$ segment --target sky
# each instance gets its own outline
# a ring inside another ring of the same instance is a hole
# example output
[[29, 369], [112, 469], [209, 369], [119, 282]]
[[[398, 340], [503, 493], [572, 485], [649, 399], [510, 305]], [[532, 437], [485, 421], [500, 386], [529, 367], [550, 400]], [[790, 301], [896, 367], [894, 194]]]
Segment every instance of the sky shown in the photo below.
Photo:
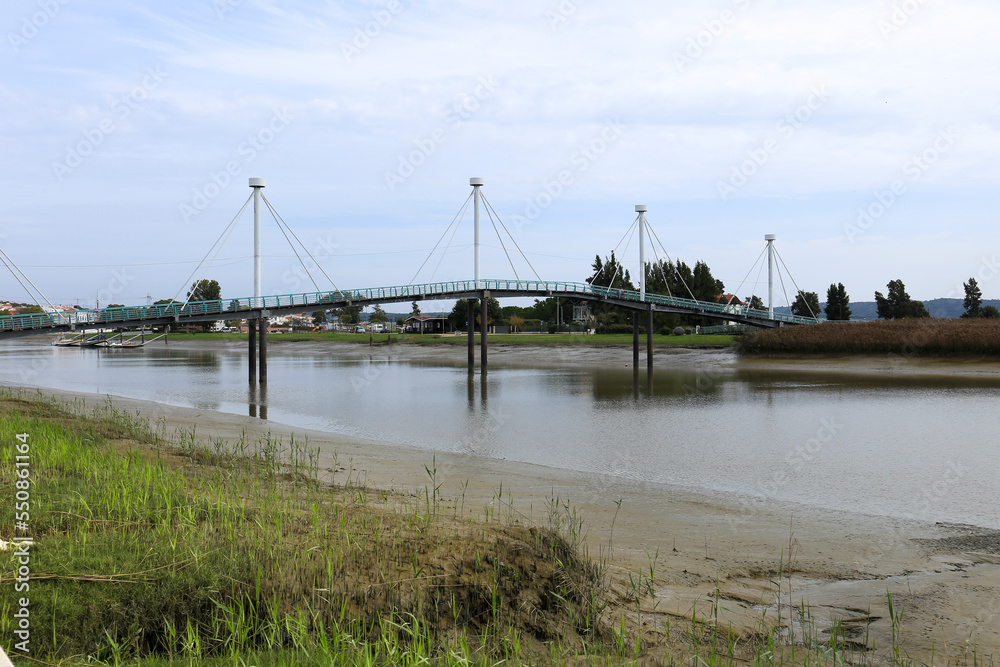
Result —
[[[646, 256], [706, 262], [730, 292], [766, 295], [766, 274], [757, 262], [769, 233], [798, 288], [824, 295], [828, 285], [842, 281], [853, 301], [868, 301], [892, 279], [902, 279], [914, 299], [963, 296], [962, 282], [976, 276], [985, 298], [1000, 298], [1000, 128], [999, 45], [1000, 5], [983, 0], [766, 1], [562, 0], [329, 2], [294, 0], [183, 0], [167, 3], [103, 0], [6, 0], [0, 10], [0, 196], [0, 246], [52, 303], [91, 306], [181, 297], [196, 277], [219, 280], [225, 298], [253, 292], [252, 206], [226, 231], [250, 196], [249, 177], [266, 178], [264, 194], [309, 254], [315, 286], [266, 208], [263, 217], [263, 293], [268, 294], [452, 280], [473, 278], [473, 215], [467, 210], [454, 236], [445, 233], [471, 193], [469, 177], [484, 178], [483, 193], [503, 223], [512, 269], [488, 218], [483, 215], [482, 277], [584, 281], [596, 256], [616, 252], [635, 275], [639, 242], [627, 234], [642, 203], [659, 244], [647, 243]], [[29, 301], [30, 297], [6, 270], [0, 277], [0, 300]]]

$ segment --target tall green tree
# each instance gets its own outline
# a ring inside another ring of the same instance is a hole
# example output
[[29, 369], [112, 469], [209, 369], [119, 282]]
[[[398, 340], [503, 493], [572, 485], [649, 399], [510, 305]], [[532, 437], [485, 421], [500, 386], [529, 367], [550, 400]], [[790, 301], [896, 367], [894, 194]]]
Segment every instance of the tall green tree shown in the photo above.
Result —
[[850, 300], [843, 283], [838, 283], [829, 285], [826, 297], [826, 305], [824, 310], [827, 320], [834, 321], [847, 321], [851, 319], [852, 312], [850, 306]]
[[417, 301], [414, 300], [411, 304], [411, 311], [410, 315], [415, 317], [421, 315], [421, 310]]
[[353, 305], [340, 308], [332, 309], [331, 311], [338, 319], [342, 323], [348, 324], [355, 323], [360, 321], [360, 314], [363, 308], [359, 305]]
[[373, 306], [372, 312], [369, 318], [369, 321], [377, 323], [383, 323], [388, 322], [388, 317], [386, 313], [379, 303]]
[[965, 312], [960, 316], [964, 318], [977, 318], [982, 316], [982, 294], [975, 278], [971, 277], [968, 283], [963, 283], [965, 294], [963, 305]]
[[792, 314], [802, 317], [817, 317], [820, 310], [818, 295], [816, 292], [807, 292], [799, 291], [791, 306], [791, 310]]
[[760, 297], [756, 295], [752, 295], [748, 297], [743, 301], [748, 305], [749, 308], [759, 310], [766, 310], [766, 306]]
[[692, 282], [690, 286], [697, 300], [704, 301], [716, 302], [719, 296], [723, 294], [725, 290], [723, 282], [713, 277], [710, 269], [706, 263], [702, 261], [698, 261], [695, 265], [693, 272]]
[[619, 289], [636, 290], [631, 280], [629, 273], [615, 257], [614, 250], [603, 262], [599, 254], [595, 256], [595, 261], [592, 265], [594, 273], [586, 280], [590, 285]]
[[923, 318], [930, 317], [922, 301], [912, 301], [905, 289], [905, 285], [900, 279], [890, 281], [887, 285], [889, 296], [884, 296], [880, 291], [875, 291], [875, 298], [878, 316], [881, 319]]
[[[467, 326], [468, 308], [466, 299], [458, 299], [447, 317], [449, 322], [455, 330], [464, 331]], [[488, 324], [492, 324], [503, 320], [503, 315], [499, 301], [492, 297], [487, 298], [487, 312]], [[477, 329], [479, 328], [481, 316], [481, 311], [480, 300], [476, 299], [473, 304], [474, 312], [474, 321]]]
[[191, 290], [188, 291], [187, 295], [188, 301], [196, 302], [199, 301], [211, 301], [221, 299], [221, 288], [217, 280], [212, 280], [202, 279], [192, 284]]

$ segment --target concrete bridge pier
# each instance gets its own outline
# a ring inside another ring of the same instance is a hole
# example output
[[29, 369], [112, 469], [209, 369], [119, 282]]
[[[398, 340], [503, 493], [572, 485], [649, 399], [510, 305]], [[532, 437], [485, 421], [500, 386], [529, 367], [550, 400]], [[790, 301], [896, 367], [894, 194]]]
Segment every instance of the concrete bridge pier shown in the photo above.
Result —
[[488, 362], [488, 345], [487, 340], [488, 318], [488, 306], [487, 301], [489, 292], [483, 291], [480, 299], [481, 307], [481, 362], [481, 373], [484, 374], [487, 372]]
[[257, 360], [256, 356], [257, 348], [257, 321], [254, 319], [248, 319], [248, 366], [249, 384], [254, 385], [257, 380]]
[[474, 334], [475, 330], [474, 323], [475, 316], [474, 309], [474, 299], [467, 299], [467, 334], [468, 356], [468, 370], [470, 373], [474, 372], [475, 362], [475, 345]]
[[647, 371], [651, 372], [653, 368], [653, 311], [651, 309], [647, 311], [647, 334], [646, 349]]
[[248, 319], [248, 376], [249, 384], [253, 385], [258, 382], [258, 376], [261, 384], [267, 384], [267, 333], [268, 321], [266, 317], [259, 319]]
[[267, 381], [267, 344], [268, 322], [268, 318], [263, 318], [258, 322], [259, 334], [259, 353], [258, 357], [259, 363], [259, 381], [261, 385], [266, 385]]
[[634, 310], [632, 314], [633, 344], [633, 367], [637, 373], [638, 368], [639, 354], [639, 335], [638, 312]]

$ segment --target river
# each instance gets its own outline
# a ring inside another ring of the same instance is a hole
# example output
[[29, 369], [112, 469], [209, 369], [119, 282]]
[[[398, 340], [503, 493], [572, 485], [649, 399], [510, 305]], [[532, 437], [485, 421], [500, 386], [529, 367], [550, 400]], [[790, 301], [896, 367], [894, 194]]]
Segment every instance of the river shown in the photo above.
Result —
[[137, 350], [107, 350], [51, 347], [47, 339], [24, 339], [0, 344], [0, 383], [115, 395], [201, 409], [259, 416], [287, 425], [440, 452], [458, 452], [578, 471], [620, 483], [653, 484], [731, 495], [747, 505], [781, 502], [883, 516], [1000, 527], [1000, 448], [997, 437], [1000, 378], [885, 376], [740, 368], [730, 353], [699, 354], [679, 365], [662, 355], [652, 378], [624, 367], [632, 355], [623, 348], [620, 363], [582, 364], [554, 350], [539, 350], [535, 362], [505, 364], [503, 349], [491, 350], [491, 368], [486, 377], [466, 372], [463, 347], [429, 357], [407, 352], [407, 346], [360, 351], [354, 346], [276, 343], [269, 350], [269, 382], [265, 393], [247, 388], [246, 353], [241, 345], [156, 344]]

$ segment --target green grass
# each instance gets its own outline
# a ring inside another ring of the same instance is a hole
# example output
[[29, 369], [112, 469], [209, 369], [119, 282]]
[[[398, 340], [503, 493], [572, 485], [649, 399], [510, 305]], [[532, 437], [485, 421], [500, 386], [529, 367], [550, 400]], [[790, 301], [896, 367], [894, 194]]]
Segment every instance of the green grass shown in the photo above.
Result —
[[[0, 488], [13, 489], [17, 434], [29, 433], [31, 526], [31, 658], [54, 664], [142, 665], [152, 667], [348, 665], [651, 664], [718, 666], [831, 665], [887, 663], [911, 666], [898, 631], [904, 610], [889, 597], [893, 644], [879, 656], [856, 647], [836, 625], [829, 634], [809, 627], [792, 642], [766, 613], [755, 636], [738, 639], [718, 623], [723, 604], [717, 583], [712, 615], [685, 620], [668, 616], [661, 636], [652, 639], [639, 628], [648, 615], [639, 602], [654, 599], [660, 574], [655, 553], [642, 573], [630, 575], [624, 601], [611, 605], [606, 568], [582, 555], [584, 521], [569, 502], [553, 496], [539, 522], [515, 509], [513, 498], [501, 488], [476, 518], [465, 515], [464, 504], [443, 497], [436, 461], [425, 467], [427, 482], [422, 492], [401, 495], [368, 487], [349, 466], [320, 471], [307, 443], [264, 436], [255, 441], [200, 440], [194, 431], [167, 433], [164, 425], [118, 409], [112, 403], [59, 405], [43, 397], [0, 389]], [[8, 647], [14, 630], [12, 584], [16, 561], [0, 551], [0, 638]], [[778, 616], [812, 618], [812, 610], [781, 607], [782, 593], [790, 595], [794, 551], [780, 554], [774, 576]], [[0, 526], [14, 525], [14, 506], [0, 501]]]
[[[586, 346], [601, 347], [632, 346], [632, 334], [489, 334], [488, 343], [500, 345], [548, 346]], [[737, 337], [729, 335], [683, 335], [679, 336], [654, 334], [653, 341], [655, 347], [730, 347]], [[267, 339], [272, 343], [299, 342], [319, 342], [368, 344], [369, 334], [317, 332], [313, 333], [294, 333], [270, 334]], [[463, 336], [428, 334], [391, 334], [392, 344], [429, 345], [467, 345], [467, 338]], [[246, 334], [224, 333], [170, 333], [172, 340], [246, 341]], [[371, 337], [376, 343], [385, 344], [389, 335], [382, 333]], [[645, 347], [646, 339], [644, 334], [640, 334], [640, 345]], [[480, 338], [477, 334], [475, 338], [477, 345]]]
[[[172, 434], [179, 447], [166, 446], [164, 429], [106, 403], [90, 411], [81, 403], [69, 408], [0, 390], [0, 488], [13, 488], [16, 434], [29, 433], [32, 552], [30, 600], [32, 656], [49, 662], [119, 664], [477, 664], [548, 662], [550, 652], [578, 656], [607, 654], [600, 614], [604, 605], [599, 566], [580, 556], [569, 535], [529, 523], [512, 510], [476, 521], [443, 504], [435, 469], [428, 467], [430, 498], [367, 489], [349, 470], [341, 474], [337, 487], [321, 481], [315, 454], [298, 441], [279, 442], [266, 436], [255, 442], [199, 441], [193, 431]], [[13, 602], [6, 592], [0, 600], [0, 638], [13, 637]], [[0, 555], [0, 586], [11, 586], [17, 562]], [[14, 525], [14, 503], [0, 503], [0, 525]]]

